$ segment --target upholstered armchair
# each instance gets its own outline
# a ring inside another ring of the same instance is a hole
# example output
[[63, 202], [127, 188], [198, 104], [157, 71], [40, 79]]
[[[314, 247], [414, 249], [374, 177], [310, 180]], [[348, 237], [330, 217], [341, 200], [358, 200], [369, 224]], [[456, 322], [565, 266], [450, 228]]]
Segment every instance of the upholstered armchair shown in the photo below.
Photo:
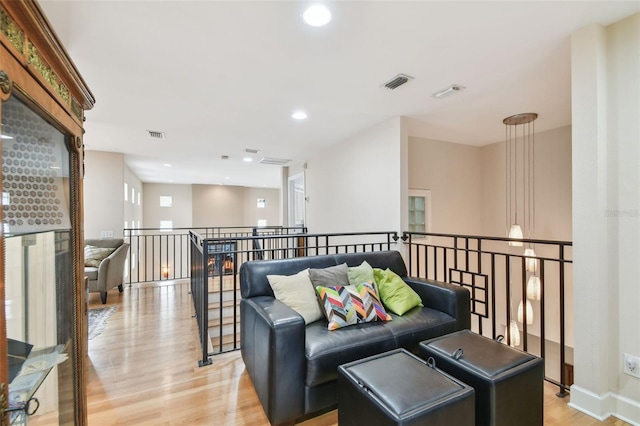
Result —
[[85, 240], [85, 275], [88, 279], [88, 288], [89, 292], [100, 292], [102, 303], [105, 304], [107, 299], [107, 292], [114, 287], [118, 287], [119, 291], [123, 291], [124, 270], [129, 246], [123, 239], [89, 239]]

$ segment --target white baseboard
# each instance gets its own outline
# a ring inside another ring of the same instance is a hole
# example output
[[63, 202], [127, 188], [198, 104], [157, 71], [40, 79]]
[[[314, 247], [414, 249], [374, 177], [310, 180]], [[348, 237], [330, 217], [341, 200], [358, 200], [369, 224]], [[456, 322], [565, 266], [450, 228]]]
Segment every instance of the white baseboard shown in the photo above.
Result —
[[575, 384], [571, 386], [571, 401], [568, 405], [573, 408], [599, 420], [603, 421], [612, 415], [622, 420], [635, 426], [640, 426], [640, 402], [635, 401], [610, 392], [600, 395], [594, 393]]

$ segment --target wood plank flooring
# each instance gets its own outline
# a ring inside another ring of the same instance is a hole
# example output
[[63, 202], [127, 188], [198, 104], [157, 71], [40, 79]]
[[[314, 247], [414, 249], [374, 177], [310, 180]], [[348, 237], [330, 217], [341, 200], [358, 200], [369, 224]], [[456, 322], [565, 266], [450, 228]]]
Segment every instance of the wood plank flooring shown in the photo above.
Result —
[[[242, 425], [260, 426], [269, 424], [246, 372], [239, 351], [213, 357], [213, 365], [201, 368], [196, 365], [200, 351], [188, 282], [164, 281], [160, 283], [134, 285], [120, 294], [116, 289], [108, 294], [108, 305], [118, 305], [118, 310], [109, 321], [104, 332], [89, 342], [88, 407], [90, 425]], [[553, 395], [558, 389], [545, 382], [545, 425], [557, 426], [628, 425], [612, 416], [603, 423], [566, 406], [570, 398], [561, 399]], [[337, 426], [336, 410], [302, 423], [306, 426]], [[55, 424], [50, 414], [30, 418], [30, 425]], [[90, 308], [101, 306], [99, 294], [90, 294]]]

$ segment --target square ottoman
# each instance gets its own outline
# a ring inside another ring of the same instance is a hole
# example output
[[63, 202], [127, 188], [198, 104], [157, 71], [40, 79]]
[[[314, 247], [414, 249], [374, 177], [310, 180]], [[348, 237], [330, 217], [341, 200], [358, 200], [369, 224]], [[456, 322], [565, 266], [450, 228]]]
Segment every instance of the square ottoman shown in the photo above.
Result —
[[383, 425], [474, 425], [474, 392], [472, 388], [442, 372], [403, 349], [402, 348], [338, 366], [338, 421], [340, 426]]
[[476, 401], [476, 425], [515, 425], [524, 426], [543, 425], [543, 395], [544, 363], [542, 359], [466, 330], [462, 330], [454, 333], [422, 342], [419, 346], [420, 355], [426, 359], [433, 356], [439, 368], [474, 388]]

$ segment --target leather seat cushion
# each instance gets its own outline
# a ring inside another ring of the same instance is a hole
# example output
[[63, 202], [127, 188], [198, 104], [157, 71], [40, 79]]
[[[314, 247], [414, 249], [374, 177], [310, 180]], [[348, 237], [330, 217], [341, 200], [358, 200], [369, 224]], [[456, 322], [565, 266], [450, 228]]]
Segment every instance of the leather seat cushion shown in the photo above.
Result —
[[430, 308], [425, 308], [417, 307], [400, 316], [391, 313], [392, 321], [384, 322], [384, 327], [389, 329], [395, 338], [396, 343], [396, 347], [402, 347], [414, 353], [418, 353], [418, 345], [421, 341], [444, 335], [455, 331], [456, 323], [455, 318], [443, 312]]
[[337, 379], [337, 367], [342, 364], [390, 350], [395, 348], [395, 340], [390, 329], [385, 327], [383, 323], [376, 322], [359, 324], [342, 328], [332, 331], [327, 330], [327, 320], [320, 320], [308, 325], [305, 332], [306, 336], [305, 353], [307, 360], [306, 386], [313, 386]]

